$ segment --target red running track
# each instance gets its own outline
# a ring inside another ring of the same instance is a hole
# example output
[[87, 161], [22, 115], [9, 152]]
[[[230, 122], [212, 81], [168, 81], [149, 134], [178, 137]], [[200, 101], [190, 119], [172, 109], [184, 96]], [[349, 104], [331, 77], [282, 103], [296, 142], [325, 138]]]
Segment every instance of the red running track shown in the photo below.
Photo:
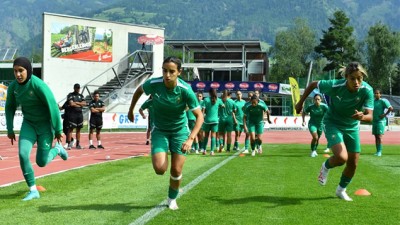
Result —
[[[68, 151], [70, 157], [65, 161], [58, 157], [45, 167], [41, 168], [34, 163], [33, 165], [36, 177], [43, 176], [90, 165], [107, 162], [106, 156], [110, 156], [110, 160], [114, 160], [147, 155], [150, 153], [150, 146], [145, 145], [145, 133], [139, 132], [134, 132], [130, 133], [102, 133], [102, 143], [106, 148], [103, 150], [88, 150], [88, 143], [87, 134], [83, 134], [81, 144], [85, 149], [81, 150], [73, 149]], [[0, 187], [10, 185], [24, 180], [19, 164], [18, 153], [18, 149], [17, 145], [11, 145], [10, 140], [4, 135], [0, 137], [0, 154], [3, 158], [0, 162]], [[299, 143], [303, 144], [310, 143], [311, 137], [308, 131], [266, 131], [263, 135], [263, 143]], [[383, 140], [384, 145], [400, 145], [400, 132], [390, 131], [385, 133]], [[374, 137], [370, 131], [362, 131], [360, 134], [362, 144], [375, 144]], [[35, 162], [36, 148], [33, 148], [30, 161]], [[321, 136], [320, 144], [326, 144], [326, 138]], [[242, 133], [241, 142], [243, 142], [244, 136]]]

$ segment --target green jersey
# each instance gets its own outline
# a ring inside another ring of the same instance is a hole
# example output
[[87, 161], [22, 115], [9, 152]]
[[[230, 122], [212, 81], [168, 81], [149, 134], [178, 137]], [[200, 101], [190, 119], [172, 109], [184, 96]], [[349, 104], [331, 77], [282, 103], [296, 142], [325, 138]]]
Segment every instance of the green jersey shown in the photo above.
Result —
[[153, 78], [146, 81], [142, 86], [144, 92], [148, 95], [152, 95], [153, 108], [154, 112], [154, 117], [152, 120], [155, 127], [163, 131], [175, 131], [180, 130], [187, 126], [186, 107], [188, 106], [191, 111], [197, 108], [200, 108], [197, 100], [195, 94], [190, 86], [182, 79], [178, 78], [177, 82], [177, 86], [172, 89], [168, 89], [166, 88], [162, 77], [159, 78]]
[[224, 107], [219, 108], [219, 119], [221, 120], [230, 119], [228, 118], [233, 118], [233, 112], [237, 111], [236, 110], [236, 105], [232, 99], [228, 98], [227, 98], [225, 102], [223, 100]]
[[337, 127], [345, 129], [352, 130], [358, 129], [359, 121], [354, 119], [351, 117], [355, 112], [355, 110], [359, 111], [363, 111], [363, 109], [369, 109], [373, 110], [374, 107], [373, 102], [374, 98], [372, 86], [363, 81], [360, 87], [357, 92], [351, 92], [347, 89], [346, 84], [347, 83], [346, 79], [340, 79], [338, 80], [321, 80], [318, 82], [318, 86], [320, 93], [327, 94], [330, 98], [331, 103], [328, 111], [324, 119], [324, 123], [330, 122], [336, 125]]
[[235, 112], [236, 119], [238, 124], [241, 125], [243, 124], [243, 115], [244, 117], [243, 107], [245, 106], [246, 102], [246, 101], [242, 99], [240, 100], [236, 99], [235, 101], [236, 109], [236, 114]]
[[215, 104], [212, 104], [211, 99], [212, 98], [206, 98], [203, 100], [204, 116], [204, 123], [207, 124], [214, 124], [219, 122], [218, 112], [219, 108], [225, 106], [220, 98], [217, 98]]
[[306, 113], [309, 113], [310, 117], [309, 124], [313, 124], [314, 125], [319, 126], [323, 124], [323, 119], [328, 110], [329, 109], [327, 105], [323, 103], [322, 103], [318, 106], [317, 106], [314, 104], [309, 105], [305, 110]]
[[245, 106], [244, 112], [246, 116], [246, 122], [248, 123], [257, 124], [263, 121], [264, 117], [264, 111], [265, 113], [268, 109], [267, 105], [266, 104], [259, 101], [259, 103], [255, 106], [254, 106], [250, 104], [246, 107]]
[[386, 118], [380, 118], [380, 115], [384, 114], [386, 109], [390, 108], [391, 106], [390, 102], [386, 99], [381, 98], [377, 100], [374, 100], [374, 104], [373, 119], [373, 123], [386, 122]]
[[153, 103], [152, 99], [148, 99], [142, 104], [141, 109], [143, 110], [148, 109], [149, 115], [148, 119], [150, 120], [150, 124], [152, 124], [153, 123], [154, 115]]
[[7, 128], [8, 134], [12, 134], [14, 127], [14, 115], [18, 105], [20, 104], [23, 115], [23, 119], [28, 121], [34, 124], [47, 121], [51, 123], [56, 135], [60, 135], [62, 132], [62, 126], [59, 108], [54, 96], [49, 87], [39, 78], [33, 75], [27, 83], [23, 85], [19, 85], [17, 81], [13, 81], [8, 88], [7, 93], [7, 98], [5, 107]]

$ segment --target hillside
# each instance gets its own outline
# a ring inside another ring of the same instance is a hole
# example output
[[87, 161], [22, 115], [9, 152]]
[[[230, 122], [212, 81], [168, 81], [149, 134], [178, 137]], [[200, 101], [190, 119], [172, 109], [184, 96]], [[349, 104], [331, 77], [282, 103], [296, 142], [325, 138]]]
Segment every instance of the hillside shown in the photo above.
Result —
[[[256, 39], [273, 44], [276, 32], [292, 26], [294, 18], [303, 18], [308, 20], [310, 26], [319, 34], [329, 27], [329, 18], [336, 9], [344, 10], [351, 19], [351, 24], [355, 29], [357, 38], [363, 38], [370, 26], [379, 21], [389, 25], [393, 30], [400, 30], [398, 0], [267, 0], [204, 0], [200, 1], [190, 0], [98, 0], [94, 1], [78, 0], [60, 0], [54, 1], [32, 0], [17, 0], [11, 1], [5, 0], [0, 9], [0, 48], [17, 46], [20, 55], [29, 55], [41, 52], [42, 38], [42, 12], [56, 13], [137, 24], [148, 24], [165, 27], [166, 39]], [[21, 10], [21, 5], [30, 10]]]

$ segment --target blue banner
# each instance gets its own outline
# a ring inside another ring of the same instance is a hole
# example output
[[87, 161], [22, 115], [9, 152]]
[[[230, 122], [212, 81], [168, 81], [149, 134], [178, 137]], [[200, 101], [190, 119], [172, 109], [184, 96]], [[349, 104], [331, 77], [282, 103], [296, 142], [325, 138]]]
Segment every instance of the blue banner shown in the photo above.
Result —
[[279, 93], [279, 83], [260, 82], [254, 81], [187, 81], [188, 84], [190, 84], [194, 92], [200, 91], [207, 92], [208, 92], [210, 88], [213, 88], [219, 91], [227, 90], [232, 91], [240, 90], [241, 91], [252, 91], [259, 90], [263, 93]]

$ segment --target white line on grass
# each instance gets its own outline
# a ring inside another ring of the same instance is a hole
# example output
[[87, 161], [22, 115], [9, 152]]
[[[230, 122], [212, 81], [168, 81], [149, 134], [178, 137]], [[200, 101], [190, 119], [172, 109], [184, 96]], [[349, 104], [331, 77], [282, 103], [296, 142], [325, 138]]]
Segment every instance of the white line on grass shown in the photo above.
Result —
[[[191, 182], [184, 187], [183, 186], [182, 191], [177, 198], [179, 198], [198, 184], [214, 172], [220, 168], [228, 162], [237, 156], [240, 153], [235, 153], [235, 154], [226, 159], [210, 169], [199, 176]], [[164, 210], [168, 208], [166, 206], [167, 204], [167, 200], [164, 200], [156, 206], [140, 217], [130, 224], [131, 225], [140, 225], [144, 224], [148, 222], [155, 217]]]

